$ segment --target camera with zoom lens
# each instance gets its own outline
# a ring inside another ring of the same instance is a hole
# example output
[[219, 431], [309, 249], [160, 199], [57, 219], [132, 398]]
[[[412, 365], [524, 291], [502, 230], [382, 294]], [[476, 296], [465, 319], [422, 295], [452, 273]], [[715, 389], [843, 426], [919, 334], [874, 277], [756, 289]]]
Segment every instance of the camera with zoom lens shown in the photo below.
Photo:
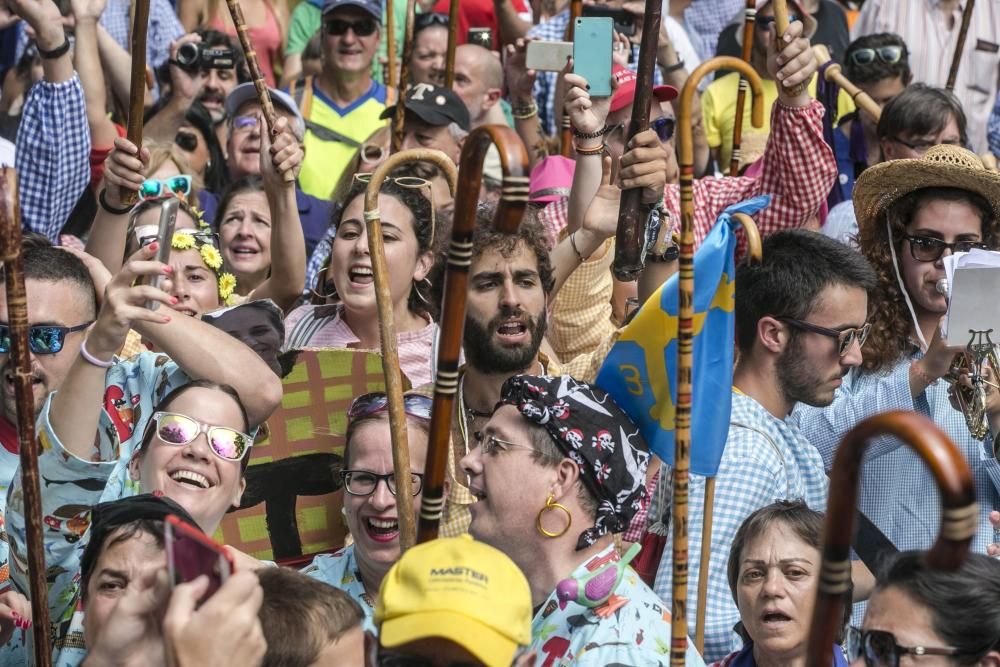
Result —
[[186, 71], [191, 72], [210, 69], [231, 69], [234, 65], [233, 49], [226, 47], [209, 48], [199, 43], [193, 42], [186, 42], [178, 47], [176, 58], [176, 64]]

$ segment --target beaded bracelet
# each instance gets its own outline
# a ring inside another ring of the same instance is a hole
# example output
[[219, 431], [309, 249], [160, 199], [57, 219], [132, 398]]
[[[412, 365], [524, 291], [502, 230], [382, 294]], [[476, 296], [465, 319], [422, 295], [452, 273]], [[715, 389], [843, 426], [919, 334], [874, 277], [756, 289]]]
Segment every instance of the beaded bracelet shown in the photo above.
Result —
[[577, 155], [582, 156], [602, 155], [605, 151], [605, 144], [589, 148], [585, 148], [578, 146], [576, 142], [573, 142], [573, 148]]
[[530, 104], [513, 108], [511, 111], [511, 116], [517, 120], [527, 120], [537, 115], [538, 111], [538, 107], [536, 103], [532, 102]]

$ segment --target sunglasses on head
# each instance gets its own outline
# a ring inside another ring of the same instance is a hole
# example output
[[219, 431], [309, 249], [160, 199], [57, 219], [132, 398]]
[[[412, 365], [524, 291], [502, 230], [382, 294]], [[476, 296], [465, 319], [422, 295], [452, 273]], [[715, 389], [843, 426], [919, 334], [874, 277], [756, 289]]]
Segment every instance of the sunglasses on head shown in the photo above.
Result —
[[[135, 236], [140, 247], [144, 247], [157, 240], [158, 234], [158, 225], [142, 225], [135, 228]], [[197, 230], [191, 229], [183, 229], [178, 231], [192, 237], [198, 242], [202, 244], [209, 244], [219, 248], [219, 238], [217, 233], [202, 229]]]
[[414, 32], [418, 32], [426, 28], [437, 25], [437, 26], [448, 27], [449, 23], [448, 16], [438, 13], [429, 13], [425, 14], [419, 14], [414, 17]]
[[324, 27], [327, 35], [336, 36], [342, 36], [346, 34], [349, 28], [357, 37], [366, 37], [375, 33], [378, 27], [378, 23], [372, 18], [364, 18], [357, 21], [349, 21], [342, 19], [332, 18], [327, 20]]
[[[388, 402], [385, 392], [371, 392], [355, 398], [348, 411], [348, 417], [350, 421], [386, 410]], [[423, 394], [409, 393], [404, 395], [404, 409], [407, 414], [413, 417], [426, 420], [430, 419], [433, 402], [432, 398]]]
[[187, 131], [179, 130], [175, 136], [174, 143], [182, 150], [186, 152], [192, 152], [196, 150], [199, 144], [199, 138], [195, 133]]
[[213, 452], [220, 458], [227, 461], [241, 461], [254, 442], [251, 437], [232, 428], [205, 424], [182, 414], [159, 411], [153, 414], [157, 437], [166, 444], [181, 446], [188, 444], [204, 433]]
[[948, 243], [938, 238], [923, 236], [904, 235], [903, 238], [909, 242], [911, 256], [916, 260], [922, 262], [934, 262], [941, 258], [946, 249], [953, 253], [962, 252], [968, 252], [975, 249], [989, 250], [989, 246], [983, 242], [967, 240]]
[[139, 190], [139, 200], [155, 199], [164, 196], [176, 195], [185, 198], [191, 193], [192, 178], [190, 175], [181, 174], [165, 179], [148, 179], [143, 182]]
[[[29, 327], [28, 334], [29, 350], [36, 355], [57, 354], [63, 349], [67, 334], [87, 329], [94, 322], [87, 322], [76, 326], [69, 327], [54, 325], [34, 325]], [[0, 354], [6, 354], [11, 352], [11, 343], [10, 328], [8, 324], [0, 324]]]
[[877, 58], [882, 62], [886, 64], [894, 64], [900, 61], [906, 53], [905, 47], [898, 45], [889, 45], [876, 48], [864, 48], [858, 49], [852, 52], [849, 57], [853, 64], [861, 66], [871, 64]]
[[872, 324], [868, 323], [859, 328], [849, 328], [840, 330], [824, 327], [808, 322], [791, 318], [779, 317], [778, 320], [798, 329], [837, 339], [838, 343], [838, 354], [842, 357], [847, 354], [854, 342], [858, 342], [859, 348], [863, 346], [869, 336]]
[[890, 632], [879, 630], [871, 630], [865, 631], [851, 626], [848, 631], [845, 643], [846, 655], [848, 662], [853, 662], [863, 657], [866, 667], [898, 667], [901, 655], [914, 655], [918, 656], [929, 655], [954, 656], [961, 654], [958, 648], [949, 647], [902, 646], [897, 643], [894, 635]]
[[[776, 23], [776, 18], [774, 16], [758, 17], [755, 18], [755, 27], [760, 30], [767, 30]], [[789, 23], [791, 23], [799, 20], [798, 16], [793, 14], [789, 14], [788, 19]]]

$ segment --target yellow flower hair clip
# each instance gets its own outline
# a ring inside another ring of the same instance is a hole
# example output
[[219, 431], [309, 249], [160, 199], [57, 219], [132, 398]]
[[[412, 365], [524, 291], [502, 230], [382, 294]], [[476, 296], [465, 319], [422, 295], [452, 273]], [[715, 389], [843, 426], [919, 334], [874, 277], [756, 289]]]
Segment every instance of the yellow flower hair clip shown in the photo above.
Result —
[[202, 244], [199, 249], [199, 253], [206, 265], [214, 271], [218, 272], [222, 265], [223, 260], [221, 254], [213, 245], [207, 244]]
[[225, 304], [229, 305], [236, 287], [236, 279], [234, 275], [228, 272], [224, 272], [219, 277], [218, 283], [220, 300]]
[[182, 232], [175, 232], [172, 238], [171, 247], [176, 250], [186, 250], [195, 247], [195, 238], [193, 234]]

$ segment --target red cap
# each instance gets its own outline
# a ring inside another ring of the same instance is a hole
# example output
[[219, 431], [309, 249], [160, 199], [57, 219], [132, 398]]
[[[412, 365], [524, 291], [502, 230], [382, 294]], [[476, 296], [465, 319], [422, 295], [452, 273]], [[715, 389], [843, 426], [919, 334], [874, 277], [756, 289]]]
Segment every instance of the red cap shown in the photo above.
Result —
[[[612, 73], [618, 84], [611, 101], [610, 112], [615, 112], [633, 104], [637, 77], [635, 72], [619, 65], [614, 65]], [[679, 95], [677, 89], [669, 85], [653, 86], [653, 96], [660, 102], [671, 101]]]

